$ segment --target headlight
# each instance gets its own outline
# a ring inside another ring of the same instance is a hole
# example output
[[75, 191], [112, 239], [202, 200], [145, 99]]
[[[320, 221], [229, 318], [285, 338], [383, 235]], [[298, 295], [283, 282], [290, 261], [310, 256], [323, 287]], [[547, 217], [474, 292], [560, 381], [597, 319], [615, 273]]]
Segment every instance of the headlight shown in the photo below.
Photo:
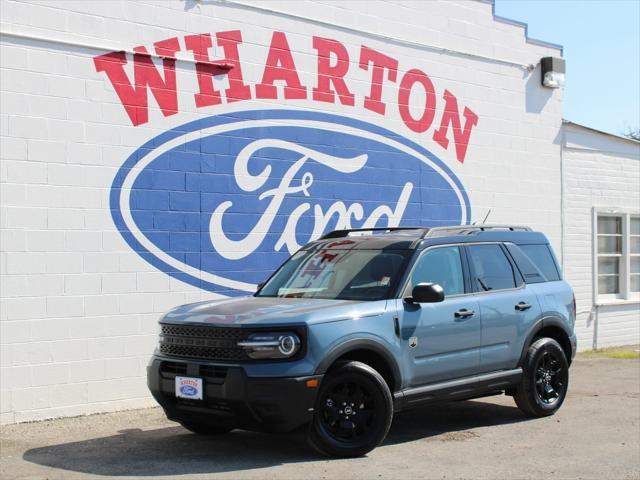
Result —
[[243, 348], [251, 359], [283, 359], [293, 357], [300, 349], [301, 344], [299, 336], [292, 332], [272, 332], [267, 333], [256, 333], [249, 335], [247, 339], [237, 343], [238, 346]]

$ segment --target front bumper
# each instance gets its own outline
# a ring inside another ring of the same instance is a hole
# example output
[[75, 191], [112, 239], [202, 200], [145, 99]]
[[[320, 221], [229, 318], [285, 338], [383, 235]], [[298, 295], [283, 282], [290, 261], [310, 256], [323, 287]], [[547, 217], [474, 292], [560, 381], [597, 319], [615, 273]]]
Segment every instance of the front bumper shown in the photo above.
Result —
[[[298, 377], [278, 377], [268, 378], [248, 377], [242, 366], [211, 363], [194, 360], [177, 359], [155, 355], [151, 360], [147, 368], [147, 382], [151, 393], [164, 410], [169, 419], [179, 422], [189, 422], [242, 428], [252, 430], [281, 431], [290, 431], [308, 422], [312, 419], [318, 387], [312, 388], [307, 387], [307, 381], [313, 379], [321, 381], [322, 375]], [[175, 375], [199, 377], [203, 379], [204, 389], [203, 400], [186, 400], [175, 397]]]

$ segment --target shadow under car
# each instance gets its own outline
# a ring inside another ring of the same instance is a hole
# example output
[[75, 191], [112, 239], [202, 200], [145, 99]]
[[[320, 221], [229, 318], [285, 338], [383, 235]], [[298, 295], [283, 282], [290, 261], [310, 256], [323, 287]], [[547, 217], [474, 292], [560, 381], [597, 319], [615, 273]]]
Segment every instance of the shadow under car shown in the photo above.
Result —
[[[29, 462], [58, 469], [96, 475], [154, 477], [161, 476], [242, 471], [279, 465], [328, 459], [317, 454], [304, 441], [304, 428], [288, 434], [270, 434], [237, 430], [221, 436], [201, 436], [190, 433], [180, 426], [150, 430], [132, 429], [122, 430], [114, 435], [30, 449], [22, 457]], [[397, 414], [382, 447], [458, 432], [463, 432], [480, 427], [513, 423], [529, 420], [516, 407], [473, 401], [465, 401], [420, 408]]]

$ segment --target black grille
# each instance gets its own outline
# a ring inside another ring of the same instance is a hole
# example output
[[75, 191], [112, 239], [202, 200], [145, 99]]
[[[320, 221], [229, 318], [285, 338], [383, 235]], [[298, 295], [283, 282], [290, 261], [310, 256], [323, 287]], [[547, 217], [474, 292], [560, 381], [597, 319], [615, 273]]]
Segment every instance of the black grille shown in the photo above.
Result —
[[178, 375], [186, 375], [187, 371], [187, 363], [166, 362], [162, 362], [160, 368], [160, 375], [164, 378], [174, 378]]
[[175, 379], [176, 376], [185, 376], [189, 375], [201, 377], [205, 379], [206, 383], [211, 384], [220, 384], [224, 383], [229, 367], [218, 365], [193, 365], [197, 370], [189, 372], [188, 363], [178, 362], [163, 361], [160, 365], [160, 376], [165, 379]]
[[206, 365], [200, 365], [200, 376], [207, 378], [211, 380], [218, 379], [225, 379], [228, 369], [227, 367], [216, 366]]
[[162, 325], [162, 335], [169, 335], [208, 338], [240, 340], [246, 338], [246, 334], [241, 328], [231, 328], [207, 326], [192, 326], [170, 325]]
[[190, 358], [227, 361], [244, 361], [249, 359], [244, 350], [237, 346], [237, 342], [246, 338], [248, 334], [244, 329], [206, 326], [161, 325], [160, 352], [167, 355]]

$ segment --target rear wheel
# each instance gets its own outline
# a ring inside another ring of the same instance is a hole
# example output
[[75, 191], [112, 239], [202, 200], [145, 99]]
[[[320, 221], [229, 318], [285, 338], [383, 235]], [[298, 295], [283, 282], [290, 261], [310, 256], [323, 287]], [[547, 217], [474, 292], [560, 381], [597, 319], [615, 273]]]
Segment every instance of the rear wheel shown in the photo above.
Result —
[[517, 406], [527, 415], [539, 417], [552, 415], [560, 408], [567, 394], [569, 376], [567, 359], [562, 347], [552, 338], [540, 338], [529, 347], [523, 367], [523, 375], [521, 383], [517, 388], [514, 397]]
[[331, 371], [325, 376], [316, 402], [314, 418], [309, 428], [308, 441], [316, 450], [327, 456], [350, 457], [362, 456], [376, 447], [384, 440], [390, 427], [393, 415], [393, 403], [391, 393], [385, 381], [377, 371], [362, 362], [351, 361], [340, 366]]
[[218, 435], [227, 433], [233, 430], [233, 427], [216, 426], [208, 424], [204, 424], [192, 422], [180, 422], [183, 427], [188, 430], [194, 433], [202, 435]]

